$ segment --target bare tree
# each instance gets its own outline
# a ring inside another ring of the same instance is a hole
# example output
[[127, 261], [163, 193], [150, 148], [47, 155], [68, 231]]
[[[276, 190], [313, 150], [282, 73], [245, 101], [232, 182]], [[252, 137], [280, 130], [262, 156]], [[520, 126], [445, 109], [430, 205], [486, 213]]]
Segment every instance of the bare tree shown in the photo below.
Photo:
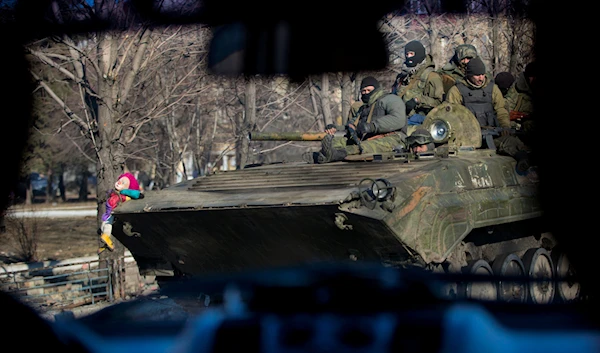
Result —
[[[133, 142], [144, 125], [153, 120], [173, 114], [173, 106], [192, 98], [197, 91], [193, 74], [199, 71], [189, 67], [187, 74], [162, 79], [170, 84], [161, 91], [152, 92], [151, 88], [156, 87], [159, 77], [156, 73], [165, 68], [160, 65], [173, 58], [183, 59], [186, 55], [191, 56], [190, 49], [193, 45], [181, 46], [175, 49], [167, 45], [175, 38], [188, 38], [181, 35], [182, 28], [155, 28], [135, 17], [126, 2], [95, 2], [92, 7], [85, 3], [79, 4], [80, 15], [112, 23], [111, 27], [87, 36], [69, 35], [65, 34], [33, 42], [26, 47], [32, 57], [54, 69], [75, 85], [79, 94], [80, 105], [61, 97], [37, 72], [31, 71], [33, 77], [62, 110], [68, 123], [77, 125], [92, 144], [97, 162], [98, 190], [109, 190], [116, 179], [124, 171], [128, 146]], [[53, 2], [54, 19], [60, 23], [64, 13], [72, 13], [73, 7], [64, 7], [71, 4]], [[103, 252], [110, 260], [122, 257], [124, 249], [117, 241], [115, 252]], [[98, 218], [103, 213], [106, 196], [103, 192], [98, 192]], [[180, 75], [181, 70], [171, 72]]]

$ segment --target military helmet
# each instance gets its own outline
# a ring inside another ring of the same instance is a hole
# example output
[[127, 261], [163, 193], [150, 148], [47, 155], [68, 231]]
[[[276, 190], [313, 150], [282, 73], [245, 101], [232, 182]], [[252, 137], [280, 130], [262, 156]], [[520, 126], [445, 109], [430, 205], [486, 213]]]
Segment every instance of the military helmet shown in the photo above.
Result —
[[465, 58], [474, 58], [478, 56], [476, 48], [473, 45], [469, 44], [462, 44], [457, 46], [455, 50], [455, 54], [458, 60], [459, 61]]
[[424, 145], [429, 144], [434, 142], [433, 138], [431, 134], [428, 130], [421, 128], [416, 130], [411, 134], [411, 135], [406, 138], [406, 142], [409, 147], [413, 147], [419, 145]]

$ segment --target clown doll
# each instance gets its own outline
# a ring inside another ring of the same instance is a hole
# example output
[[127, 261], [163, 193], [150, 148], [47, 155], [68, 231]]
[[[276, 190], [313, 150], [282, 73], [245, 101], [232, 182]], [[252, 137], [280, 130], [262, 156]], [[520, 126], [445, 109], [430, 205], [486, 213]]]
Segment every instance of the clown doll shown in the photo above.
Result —
[[106, 210], [102, 217], [101, 234], [100, 239], [104, 245], [99, 249], [99, 253], [106, 249], [113, 251], [114, 249], [114, 243], [112, 239], [112, 225], [115, 219], [111, 212], [121, 203], [133, 199], [139, 199], [144, 197], [140, 190], [138, 182], [131, 173], [125, 173], [120, 175], [114, 186], [114, 190], [110, 191], [109, 196], [106, 202]]

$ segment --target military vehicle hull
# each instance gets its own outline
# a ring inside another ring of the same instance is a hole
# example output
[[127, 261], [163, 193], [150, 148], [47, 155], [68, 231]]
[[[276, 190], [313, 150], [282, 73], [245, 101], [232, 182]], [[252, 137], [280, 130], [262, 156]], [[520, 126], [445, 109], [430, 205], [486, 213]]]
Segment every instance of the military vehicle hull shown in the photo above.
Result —
[[[466, 272], [479, 274], [524, 275], [553, 279], [558, 272], [570, 272], [569, 262], [553, 249], [557, 243], [542, 225], [537, 180], [517, 174], [513, 157], [497, 155], [494, 150], [474, 148], [458, 144], [451, 148], [438, 147], [434, 153], [418, 155], [389, 153], [374, 155], [349, 156], [346, 161], [324, 164], [297, 162], [258, 166], [204, 176], [157, 191], [147, 192], [144, 199], [125, 203], [114, 210], [115, 218], [113, 234], [134, 256], [142, 274], [165, 276], [192, 276], [327, 261], [377, 261], [390, 266], [421, 266], [435, 271]], [[485, 287], [468, 284], [451, 290], [473, 296], [502, 297], [507, 300], [546, 302], [554, 298], [555, 286], [509, 287], [505, 284]], [[570, 299], [580, 288], [572, 286], [559, 292]]]
[[[192, 275], [265, 268], [318, 261], [349, 259], [352, 254], [360, 254], [361, 258], [377, 262], [385, 252], [403, 251], [402, 247], [383, 223], [350, 214], [349, 221], [360, 225], [352, 232], [341, 231], [334, 224], [335, 214], [339, 212], [336, 205], [317, 205], [285, 207], [279, 206], [258, 208], [199, 211], [165, 212], [156, 222], [156, 215], [146, 214], [139, 217], [124, 215], [119, 219], [124, 222], [153, 224], [148, 226], [134, 227], [141, 237], [122, 238], [124, 244], [134, 255], [142, 272], [161, 274], [157, 269], [172, 271], [176, 274]], [[375, 230], [379, 236], [368, 235]]]
[[[468, 151], [447, 158], [406, 161], [339, 162], [321, 165], [290, 163], [223, 172], [198, 178], [163, 190], [147, 193], [144, 199], [123, 204], [115, 212], [117, 220], [113, 233], [134, 255], [141, 270], [192, 275], [294, 264], [315, 261], [359, 259], [389, 262], [415, 261], [440, 263], [449, 258], [453, 251], [473, 229], [537, 218], [541, 216], [535, 183], [514, 173], [514, 159], [485, 151]], [[392, 210], [386, 210], [379, 205], [364, 204], [356, 195], [361, 179], [387, 179], [397, 190]]]

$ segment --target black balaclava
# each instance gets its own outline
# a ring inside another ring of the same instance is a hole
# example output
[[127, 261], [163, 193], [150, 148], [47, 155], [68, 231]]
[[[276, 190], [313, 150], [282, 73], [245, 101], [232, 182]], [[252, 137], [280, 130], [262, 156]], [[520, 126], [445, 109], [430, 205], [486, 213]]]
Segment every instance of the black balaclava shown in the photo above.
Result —
[[505, 92], [508, 90], [515, 80], [514, 76], [511, 73], [507, 72], [501, 72], [496, 75], [494, 80], [495, 82], [502, 91]]
[[405, 57], [406, 53], [411, 51], [416, 54], [411, 58], [406, 57], [405, 64], [409, 67], [414, 67], [425, 60], [426, 55], [425, 48], [422, 43], [416, 40], [414, 40], [406, 44], [405, 49]]
[[361, 100], [366, 104], [368, 103], [371, 96], [373, 92], [375, 92], [380, 86], [380, 82], [379, 84], [378, 80], [371, 76], [369, 76], [364, 78], [361, 82], [360, 88], [361, 90], [366, 87], [369, 86], [373, 86], [374, 90], [367, 94], [362, 94], [361, 96]]
[[478, 57], [477, 57], [470, 60], [466, 67], [466, 76], [474, 76], [484, 74], [486, 73], [486, 70], [485, 65], [482, 60]]

